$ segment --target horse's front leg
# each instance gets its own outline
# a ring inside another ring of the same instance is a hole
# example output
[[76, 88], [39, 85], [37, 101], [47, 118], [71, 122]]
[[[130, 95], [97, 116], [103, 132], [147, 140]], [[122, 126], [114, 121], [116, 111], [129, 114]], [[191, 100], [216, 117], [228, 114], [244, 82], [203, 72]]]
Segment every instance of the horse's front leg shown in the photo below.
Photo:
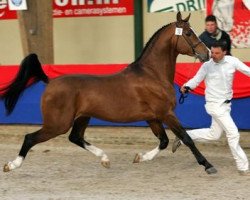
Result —
[[185, 130], [181, 125], [179, 121], [173, 112], [172, 112], [165, 116], [165, 118], [164, 121], [176, 136], [180, 139], [181, 139], [184, 144], [190, 148], [196, 159], [199, 164], [204, 166], [207, 173], [210, 174], [216, 173], [218, 171], [213, 167], [214, 166], [207, 161], [207, 160], [200, 152], [196, 147], [193, 141], [190, 136], [189, 136]]
[[160, 151], [166, 148], [169, 142], [169, 140], [167, 136], [164, 128], [161, 122], [156, 120], [151, 120], [153, 121], [148, 121], [148, 123], [152, 131], [156, 137], [160, 140], [160, 144], [157, 147], [150, 151], [143, 154], [141, 153], [136, 154], [134, 161], [134, 163], [138, 163], [144, 161], [152, 160]]

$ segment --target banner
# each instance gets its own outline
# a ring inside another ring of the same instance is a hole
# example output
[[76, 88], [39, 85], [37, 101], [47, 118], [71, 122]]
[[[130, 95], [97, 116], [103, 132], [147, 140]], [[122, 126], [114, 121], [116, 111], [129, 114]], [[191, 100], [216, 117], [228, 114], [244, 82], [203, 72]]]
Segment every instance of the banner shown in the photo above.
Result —
[[165, 0], [148, 0], [148, 12], [173, 12], [182, 11], [180, 12], [187, 11], [192, 11], [205, 10], [205, 0]]
[[[54, 18], [77, 17], [82, 17], [105, 16], [114, 16], [129, 15], [133, 15], [134, 13], [134, 1], [132, 0], [53, 0], [53, 16]], [[15, 19], [17, 18], [16, 11], [13, 11], [9, 8], [7, 0], [0, 0], [0, 20], [3, 19]]]
[[250, 48], [250, 1], [248, 0], [207, 0], [207, 15], [212, 14], [216, 16], [219, 28], [225, 31], [230, 35], [232, 42], [232, 47], [235, 48]]
[[107, 16], [128, 15], [133, 15], [133, 5], [134, 1], [132, 0], [54, 0], [53, 7], [53, 17], [79, 17], [86, 16], [84, 17], [93, 16]]
[[15, 19], [17, 18], [16, 11], [10, 10], [9, 11], [8, 4], [7, 0], [0, 0], [0, 20], [3, 19]]
[[27, 10], [27, 5], [26, 0], [8, 0], [9, 10]]

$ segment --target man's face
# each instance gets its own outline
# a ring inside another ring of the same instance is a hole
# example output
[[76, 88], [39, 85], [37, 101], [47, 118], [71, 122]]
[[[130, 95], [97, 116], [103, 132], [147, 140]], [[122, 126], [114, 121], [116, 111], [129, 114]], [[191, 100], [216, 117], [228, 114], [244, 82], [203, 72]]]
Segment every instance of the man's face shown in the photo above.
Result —
[[210, 33], [211, 34], [215, 34], [217, 29], [217, 25], [216, 22], [209, 21], [205, 23], [205, 27], [206, 31]]
[[223, 59], [226, 54], [226, 51], [224, 51], [220, 48], [222, 47], [211, 47], [211, 56], [214, 62], [218, 63], [219, 61]]

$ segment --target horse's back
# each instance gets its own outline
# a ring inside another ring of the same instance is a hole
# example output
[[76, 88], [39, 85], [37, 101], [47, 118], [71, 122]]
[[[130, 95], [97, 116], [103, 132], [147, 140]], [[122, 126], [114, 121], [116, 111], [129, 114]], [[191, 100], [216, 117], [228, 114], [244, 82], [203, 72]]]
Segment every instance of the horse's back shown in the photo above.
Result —
[[66, 75], [68, 76], [64, 76], [51, 80], [51, 81], [46, 89], [46, 92], [69, 92], [72, 94], [74, 93], [78, 93], [78, 94], [83, 92], [88, 93], [90, 93], [94, 91], [97, 93], [105, 93], [109, 91], [113, 91], [119, 88], [120, 89], [124, 87], [122, 86], [128, 85], [128, 83], [126, 79], [121, 75], [100, 76], [88, 75]]

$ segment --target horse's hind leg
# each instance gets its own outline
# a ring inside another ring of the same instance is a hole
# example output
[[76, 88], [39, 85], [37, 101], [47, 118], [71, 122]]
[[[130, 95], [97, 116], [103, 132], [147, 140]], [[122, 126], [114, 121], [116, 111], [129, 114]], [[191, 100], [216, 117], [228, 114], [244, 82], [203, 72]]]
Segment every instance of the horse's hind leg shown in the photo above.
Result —
[[25, 135], [24, 141], [20, 151], [19, 154], [15, 160], [11, 161], [4, 165], [3, 171], [6, 172], [13, 170], [21, 166], [23, 161], [27, 154], [30, 149], [35, 145], [39, 143], [44, 142], [59, 135], [58, 132], [61, 134], [65, 133], [67, 132], [69, 128], [60, 131], [59, 129], [55, 129], [45, 128], [44, 127], [39, 130], [35, 132], [28, 134]]
[[134, 161], [134, 163], [138, 163], [143, 161], [152, 160], [160, 151], [161, 150], [165, 149], [168, 146], [169, 140], [167, 136], [164, 128], [161, 122], [159, 121], [153, 120], [155, 121], [148, 121], [148, 123], [152, 131], [155, 135], [160, 141], [160, 144], [154, 149], [150, 151], [145, 153], [145, 154], [140, 153], [136, 154]]
[[103, 150], [96, 147], [84, 140], [84, 134], [89, 122], [90, 118], [88, 117], [78, 117], [74, 122], [74, 124], [71, 132], [69, 136], [69, 140], [73, 143], [91, 152], [95, 155], [99, 157], [101, 157], [101, 163], [104, 167], [109, 168], [110, 166], [110, 162], [108, 158], [108, 157]]
[[207, 160], [200, 152], [196, 147], [193, 141], [187, 133], [184, 128], [183, 128], [173, 112], [172, 113], [167, 115], [164, 121], [176, 136], [180, 139], [181, 139], [184, 144], [190, 148], [196, 159], [199, 164], [204, 166], [207, 173], [210, 174], [216, 173], [217, 171]]

